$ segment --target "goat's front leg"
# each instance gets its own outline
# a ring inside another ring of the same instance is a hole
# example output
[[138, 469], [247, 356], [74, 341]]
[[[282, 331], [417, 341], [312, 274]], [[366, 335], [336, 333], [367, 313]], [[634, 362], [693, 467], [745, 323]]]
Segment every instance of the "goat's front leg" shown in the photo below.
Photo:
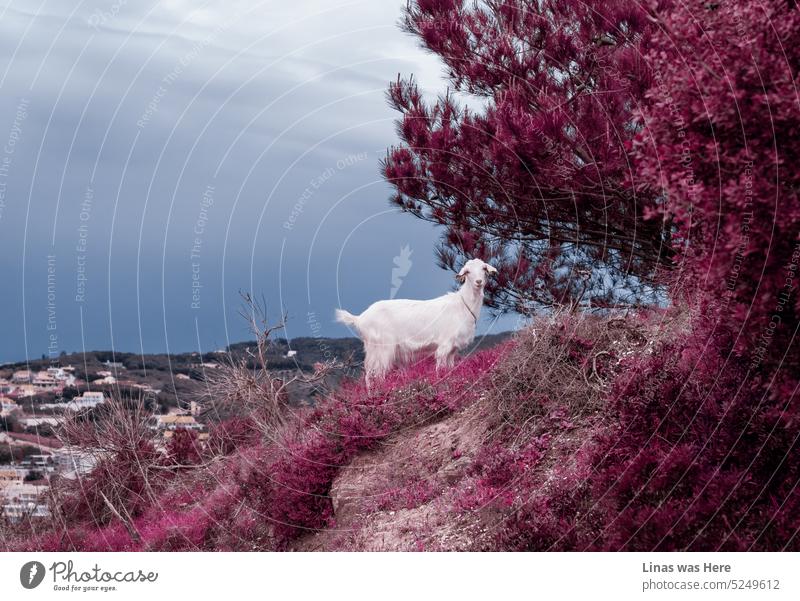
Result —
[[436, 355], [436, 369], [438, 370], [443, 367], [450, 368], [453, 366], [455, 357], [456, 350], [453, 346], [447, 345], [449, 346], [441, 346], [437, 348]]

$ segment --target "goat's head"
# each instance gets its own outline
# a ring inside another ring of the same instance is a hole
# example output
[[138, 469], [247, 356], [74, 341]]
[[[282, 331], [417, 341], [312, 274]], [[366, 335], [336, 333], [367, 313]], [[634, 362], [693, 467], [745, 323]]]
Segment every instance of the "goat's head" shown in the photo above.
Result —
[[455, 277], [460, 283], [465, 284], [477, 290], [482, 291], [489, 276], [496, 274], [497, 270], [492, 266], [479, 259], [475, 258], [470, 260], [464, 265], [459, 273]]

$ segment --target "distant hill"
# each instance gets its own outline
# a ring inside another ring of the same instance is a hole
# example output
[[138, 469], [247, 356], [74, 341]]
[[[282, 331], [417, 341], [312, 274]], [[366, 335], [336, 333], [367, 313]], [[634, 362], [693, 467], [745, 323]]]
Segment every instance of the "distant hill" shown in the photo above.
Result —
[[[130, 384], [148, 385], [159, 392], [153, 395], [162, 408], [173, 407], [196, 398], [202, 392], [201, 387], [205, 374], [216, 365], [250, 356], [247, 352], [255, 352], [255, 341], [244, 341], [229, 345], [225, 350], [200, 354], [196, 352], [169, 354], [162, 353], [144, 354], [106, 350], [64, 354], [58, 358], [58, 365], [75, 367], [74, 375], [84, 383], [64, 392], [66, 396], [74, 396], [89, 388], [86, 384], [102, 377], [100, 372], [111, 372], [118, 381], [116, 385], [91, 385], [92, 390], [103, 390], [121, 396], [135, 396], [142, 393]], [[278, 338], [272, 340], [267, 353], [268, 365], [275, 371], [301, 370], [306, 372], [313, 371], [315, 363], [333, 360], [344, 362], [349, 359], [358, 371], [364, 358], [362, 342], [356, 338], [330, 338], [300, 337], [292, 339]], [[35, 359], [0, 366], [0, 378], [11, 378], [14, 371], [28, 369], [35, 371], [54, 366], [50, 359]], [[477, 338], [466, 354], [490, 347], [508, 338], [513, 333], [505, 332]], [[40, 398], [32, 398], [31, 402], [43, 401], [52, 402], [56, 393], [43, 393]], [[309, 390], [296, 391], [295, 400], [309, 396]]]

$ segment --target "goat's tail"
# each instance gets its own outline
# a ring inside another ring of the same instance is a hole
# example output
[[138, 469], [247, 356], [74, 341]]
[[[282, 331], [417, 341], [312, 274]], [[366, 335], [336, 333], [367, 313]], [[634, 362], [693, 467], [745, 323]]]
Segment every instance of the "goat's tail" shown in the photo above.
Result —
[[352, 314], [347, 311], [340, 309], [336, 309], [335, 313], [335, 317], [336, 321], [345, 324], [354, 328], [357, 330], [358, 329], [357, 324], [358, 317]]

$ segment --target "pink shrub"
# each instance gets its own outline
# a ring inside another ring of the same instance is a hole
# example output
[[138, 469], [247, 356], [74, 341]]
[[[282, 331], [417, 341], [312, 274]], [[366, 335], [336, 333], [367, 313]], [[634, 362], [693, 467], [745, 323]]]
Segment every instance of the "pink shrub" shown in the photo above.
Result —
[[196, 432], [182, 428], [180, 428], [174, 431], [173, 435], [169, 440], [167, 444], [167, 460], [178, 465], [190, 465], [197, 464], [201, 461], [202, 455], [202, 450]]
[[103, 526], [116, 518], [109, 502], [120, 512], [122, 507], [131, 518], [139, 516], [148, 508], [156, 491], [160, 490], [165, 474], [152, 468], [162, 462], [162, 457], [151, 443], [140, 441], [137, 445], [124, 448], [110, 456], [101, 459], [89, 474], [77, 477], [75, 481], [59, 481], [54, 487], [59, 500], [58, 513], [69, 523], [86, 523]]
[[648, 359], [631, 366], [632, 378], [615, 389], [611, 409], [621, 425], [618, 431], [605, 439], [598, 450], [594, 484], [596, 498], [604, 500], [607, 515], [602, 530], [585, 544], [606, 549], [647, 550], [715, 550], [779, 549], [791, 543], [800, 525], [795, 517], [800, 499], [796, 487], [800, 474], [797, 462], [789, 460], [797, 441], [797, 427], [786, 428], [775, 409], [786, 404], [787, 399], [765, 398], [758, 387], [746, 384], [744, 361], [723, 354], [712, 344], [704, 347], [701, 362], [690, 346], [668, 345]]
[[604, 525], [587, 544], [610, 549], [645, 550], [730, 550], [798, 548], [800, 467], [795, 459], [800, 428], [800, 404], [797, 399], [800, 353], [795, 337], [800, 321], [800, 297], [796, 294], [800, 255], [800, 206], [797, 161], [800, 120], [796, 94], [796, 66], [800, 57], [800, 13], [793, 4], [775, 0], [711, 4], [699, 0], [686, 3], [660, 2], [654, 9], [661, 26], [646, 57], [656, 76], [641, 115], [641, 132], [634, 146], [639, 189], [661, 189], [664, 201], [655, 215], [673, 223], [680, 270], [667, 274], [674, 300], [692, 313], [692, 333], [628, 364], [626, 377], [613, 389], [609, 406], [620, 429], [601, 442], [596, 459], [595, 493], [607, 513]]
[[257, 444], [261, 436], [256, 424], [252, 419], [245, 417], [234, 417], [213, 425], [210, 429], [208, 442], [206, 446], [214, 455], [228, 455], [240, 449]]

